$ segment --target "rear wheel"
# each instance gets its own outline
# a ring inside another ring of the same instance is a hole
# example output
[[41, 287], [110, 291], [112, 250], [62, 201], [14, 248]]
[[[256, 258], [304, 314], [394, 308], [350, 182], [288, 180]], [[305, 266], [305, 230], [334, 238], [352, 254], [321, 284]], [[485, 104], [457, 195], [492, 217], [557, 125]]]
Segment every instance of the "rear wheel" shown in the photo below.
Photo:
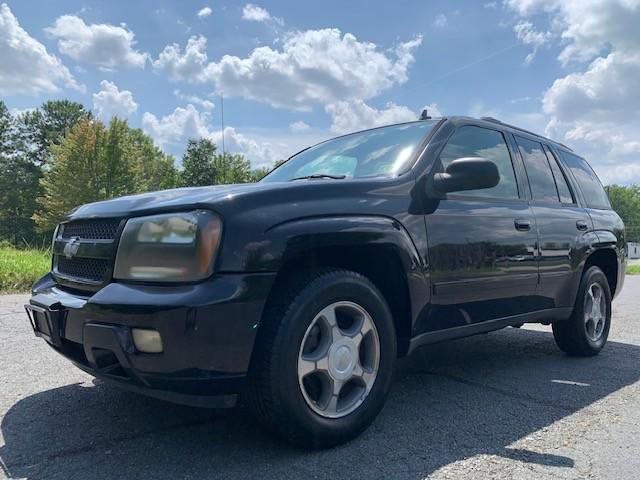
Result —
[[572, 315], [568, 320], [554, 323], [553, 332], [556, 343], [560, 349], [570, 355], [577, 356], [592, 356], [598, 354], [607, 341], [611, 320], [611, 295], [607, 279], [600, 267], [592, 266], [583, 274]]
[[369, 426], [382, 407], [390, 386], [396, 357], [396, 342], [393, 321], [388, 307], [382, 295], [370, 281], [358, 273], [339, 270], [328, 270], [289, 282], [289, 287], [268, 307], [260, 329], [250, 373], [250, 401], [257, 418], [271, 430], [293, 444], [314, 448], [325, 448], [345, 442], [356, 436]]

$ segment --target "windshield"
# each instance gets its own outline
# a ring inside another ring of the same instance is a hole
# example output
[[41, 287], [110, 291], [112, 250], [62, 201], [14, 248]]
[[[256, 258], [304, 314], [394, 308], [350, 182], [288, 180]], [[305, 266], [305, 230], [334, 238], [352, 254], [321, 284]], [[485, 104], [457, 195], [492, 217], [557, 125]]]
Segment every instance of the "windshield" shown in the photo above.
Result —
[[432, 128], [436, 125], [438, 121], [419, 121], [368, 130], [329, 140], [303, 151], [293, 157], [265, 177], [261, 182], [277, 182], [308, 178], [356, 178], [386, 176], [394, 176], [407, 168], [416, 151]]

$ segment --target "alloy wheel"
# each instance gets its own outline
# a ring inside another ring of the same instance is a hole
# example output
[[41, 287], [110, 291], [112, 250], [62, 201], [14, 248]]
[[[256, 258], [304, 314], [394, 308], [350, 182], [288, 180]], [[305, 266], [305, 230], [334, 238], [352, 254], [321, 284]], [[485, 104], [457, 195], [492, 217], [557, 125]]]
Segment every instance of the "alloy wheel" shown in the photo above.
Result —
[[369, 313], [361, 306], [353, 302], [342, 301], [331, 304], [322, 309], [314, 318], [304, 335], [299, 352], [297, 369], [300, 388], [307, 405], [318, 415], [328, 418], [339, 418], [347, 415], [359, 407], [369, 394], [374, 384], [378, 370], [380, 358], [380, 342], [376, 327]]
[[588, 288], [585, 296], [584, 317], [584, 321], [586, 333], [589, 339], [596, 342], [601, 338], [605, 328], [606, 318], [606, 302], [604, 292], [602, 288], [599, 284], [594, 282]]

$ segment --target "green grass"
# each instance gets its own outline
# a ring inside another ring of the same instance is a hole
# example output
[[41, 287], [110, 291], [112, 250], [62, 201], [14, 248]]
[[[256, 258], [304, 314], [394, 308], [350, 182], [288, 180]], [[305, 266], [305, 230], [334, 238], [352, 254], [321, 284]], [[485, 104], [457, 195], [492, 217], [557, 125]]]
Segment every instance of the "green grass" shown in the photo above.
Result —
[[[28, 292], [35, 281], [49, 271], [51, 262], [51, 256], [50, 252], [46, 250], [28, 249], [20, 249], [4, 244], [0, 244], [0, 293], [5, 293]], [[630, 275], [640, 275], [640, 264], [628, 265], [626, 273]]]
[[640, 265], [636, 264], [634, 265], [628, 265], [627, 268], [626, 273], [632, 275], [640, 275]]
[[0, 244], [0, 293], [4, 293], [27, 292], [35, 281], [45, 274], [50, 269], [51, 259], [51, 253], [45, 250], [20, 250], [5, 244]]

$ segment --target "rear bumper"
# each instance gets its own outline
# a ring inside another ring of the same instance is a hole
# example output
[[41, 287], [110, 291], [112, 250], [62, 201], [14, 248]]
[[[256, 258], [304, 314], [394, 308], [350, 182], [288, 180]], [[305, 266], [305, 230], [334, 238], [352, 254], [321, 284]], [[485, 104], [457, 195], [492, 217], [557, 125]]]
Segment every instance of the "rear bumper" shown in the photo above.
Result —
[[[45, 311], [48, 319], [38, 333], [57, 351], [85, 371], [97, 377], [131, 390], [175, 402], [201, 406], [232, 407], [236, 395], [243, 390], [260, 317], [275, 274], [228, 274], [215, 276], [203, 283], [184, 286], [155, 286], [112, 283], [88, 297], [58, 287], [49, 274], [34, 285], [30, 310]], [[136, 349], [131, 333], [132, 328], [154, 329], [161, 334], [163, 353], [142, 353]], [[42, 320], [45, 314], [35, 314], [30, 314]]]

